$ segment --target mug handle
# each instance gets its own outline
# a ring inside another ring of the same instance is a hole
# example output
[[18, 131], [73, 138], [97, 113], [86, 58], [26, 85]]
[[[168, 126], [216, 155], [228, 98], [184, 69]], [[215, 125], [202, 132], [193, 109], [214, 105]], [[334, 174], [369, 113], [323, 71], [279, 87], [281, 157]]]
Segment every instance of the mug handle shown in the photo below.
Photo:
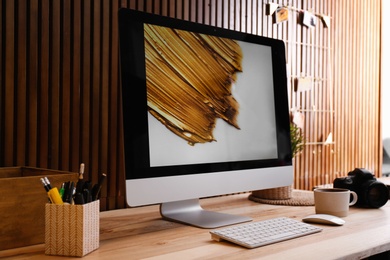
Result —
[[352, 201], [349, 203], [349, 207], [350, 206], [354, 205], [357, 201], [358, 199], [358, 194], [357, 196], [356, 192], [352, 191], [350, 191], [350, 193], [353, 197]]

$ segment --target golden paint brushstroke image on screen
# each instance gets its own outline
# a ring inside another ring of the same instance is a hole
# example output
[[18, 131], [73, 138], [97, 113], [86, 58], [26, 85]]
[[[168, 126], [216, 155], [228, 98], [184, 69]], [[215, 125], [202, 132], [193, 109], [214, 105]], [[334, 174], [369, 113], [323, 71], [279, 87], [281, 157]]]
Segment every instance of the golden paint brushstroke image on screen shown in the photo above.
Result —
[[235, 128], [240, 129], [237, 120], [239, 105], [232, 94], [232, 84], [236, 79], [236, 73], [242, 71], [241, 63], [243, 55], [239, 44], [234, 40], [152, 25], [144, 25], [145, 42], [147, 98], [149, 112], [172, 132], [192, 145], [199, 143], [206, 143], [215, 141], [213, 134], [217, 118], [220, 118]]

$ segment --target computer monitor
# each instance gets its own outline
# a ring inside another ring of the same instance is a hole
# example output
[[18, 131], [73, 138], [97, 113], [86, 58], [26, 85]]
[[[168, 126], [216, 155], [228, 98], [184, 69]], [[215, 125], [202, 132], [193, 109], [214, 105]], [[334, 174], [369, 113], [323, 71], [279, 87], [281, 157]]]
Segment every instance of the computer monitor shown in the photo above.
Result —
[[293, 173], [289, 123], [289, 113], [284, 43], [282, 41], [127, 9], [120, 9], [119, 14], [119, 27], [124, 136], [124, 147], [127, 203], [131, 207], [154, 204], [160, 204], [160, 212], [164, 218], [205, 228], [212, 228], [252, 220], [246, 216], [237, 216], [204, 210], [199, 203], [199, 198], [292, 185]]

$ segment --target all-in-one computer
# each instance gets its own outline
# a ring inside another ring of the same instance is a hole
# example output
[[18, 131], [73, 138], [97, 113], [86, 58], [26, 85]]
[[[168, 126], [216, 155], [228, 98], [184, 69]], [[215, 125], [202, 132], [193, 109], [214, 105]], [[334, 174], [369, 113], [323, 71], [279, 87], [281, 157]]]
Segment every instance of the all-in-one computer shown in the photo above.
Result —
[[129, 206], [160, 204], [161, 215], [168, 219], [206, 228], [212, 228], [250, 220], [247, 216], [236, 216], [204, 210], [199, 204], [199, 198], [248, 191], [292, 185], [293, 169], [290, 142], [288, 98], [284, 42], [278, 40], [151, 14], [128, 9], [120, 9], [119, 16], [120, 52], [124, 134], [124, 146], [127, 202]]

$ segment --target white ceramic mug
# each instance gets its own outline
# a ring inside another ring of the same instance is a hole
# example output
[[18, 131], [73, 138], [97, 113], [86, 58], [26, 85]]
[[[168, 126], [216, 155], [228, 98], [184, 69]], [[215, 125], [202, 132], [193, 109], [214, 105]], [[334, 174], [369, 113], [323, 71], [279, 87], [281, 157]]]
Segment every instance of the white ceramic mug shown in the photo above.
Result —
[[[348, 215], [349, 206], [354, 205], [357, 201], [358, 197], [356, 193], [347, 189], [337, 188], [318, 188], [314, 190], [315, 210], [317, 214], [327, 214], [336, 216], [340, 217], [344, 217]], [[350, 194], [354, 198], [350, 202]]]

